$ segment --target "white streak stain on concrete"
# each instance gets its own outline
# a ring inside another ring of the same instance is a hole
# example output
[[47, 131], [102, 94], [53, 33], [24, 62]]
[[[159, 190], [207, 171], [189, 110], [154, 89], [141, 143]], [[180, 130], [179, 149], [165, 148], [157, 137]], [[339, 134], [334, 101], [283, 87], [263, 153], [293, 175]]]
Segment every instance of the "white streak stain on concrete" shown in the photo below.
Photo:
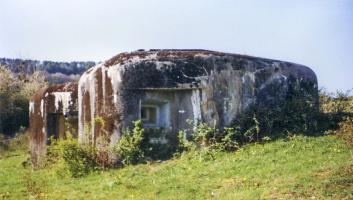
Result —
[[70, 103], [71, 101], [71, 92], [53, 92], [52, 95], [54, 96], [55, 100], [55, 110], [58, 111], [59, 111], [60, 105], [61, 102], [62, 108], [62, 113], [64, 113], [64, 114], [68, 112]]
[[193, 112], [193, 119], [194, 127], [196, 127], [201, 120], [201, 106], [200, 91], [198, 90], [193, 90], [192, 93], [191, 100]]
[[34, 111], [34, 103], [35, 102], [31, 101], [29, 103], [29, 109], [30, 113], [33, 113]]

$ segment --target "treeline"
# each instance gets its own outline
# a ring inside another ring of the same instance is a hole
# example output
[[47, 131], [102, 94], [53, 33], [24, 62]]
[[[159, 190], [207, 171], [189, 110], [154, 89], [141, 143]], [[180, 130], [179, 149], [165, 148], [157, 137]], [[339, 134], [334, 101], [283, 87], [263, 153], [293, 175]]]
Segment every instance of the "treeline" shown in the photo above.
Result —
[[28, 60], [18, 59], [0, 58], [0, 65], [4, 66], [8, 69], [15, 74], [19, 76], [23, 76], [30, 75], [36, 72], [40, 72], [44, 76], [46, 80], [50, 84], [56, 84], [74, 81], [77, 81], [82, 73], [97, 63], [91, 61], [87, 62], [60, 62], [46, 61]]
[[42, 71], [47, 72], [52, 74], [57, 73], [61, 73], [67, 75], [72, 75], [81, 74], [89, 68], [95, 65], [96, 63], [91, 61], [85, 62], [65, 62], [43, 61], [23, 59], [22, 59], [0, 58], [0, 65], [6, 66], [10, 70], [15, 73], [20, 73], [31, 74], [35, 72], [36, 71]]

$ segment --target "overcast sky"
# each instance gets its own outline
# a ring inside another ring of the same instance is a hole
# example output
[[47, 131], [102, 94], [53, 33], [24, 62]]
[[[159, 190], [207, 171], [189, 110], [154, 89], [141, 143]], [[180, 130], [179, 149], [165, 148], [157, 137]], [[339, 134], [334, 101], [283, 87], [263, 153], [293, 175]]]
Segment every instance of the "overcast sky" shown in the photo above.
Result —
[[338, 89], [345, 90], [353, 88], [353, 0], [250, 0], [108, 0], [0, 0], [0, 57], [27, 58], [43, 60], [66, 61], [81, 60], [103, 61], [122, 51], [130, 51], [138, 49], [165, 48], [199, 48], [271, 58], [295, 62], [309, 66], [317, 73], [320, 86], [324, 86], [331, 91]]

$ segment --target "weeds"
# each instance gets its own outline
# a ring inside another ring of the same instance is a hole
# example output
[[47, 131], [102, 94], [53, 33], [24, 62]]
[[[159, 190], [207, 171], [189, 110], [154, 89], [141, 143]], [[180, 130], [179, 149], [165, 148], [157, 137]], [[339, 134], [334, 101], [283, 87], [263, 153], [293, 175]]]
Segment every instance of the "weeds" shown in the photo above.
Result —
[[177, 153], [173, 156], [180, 156], [184, 152], [188, 152], [192, 154], [194, 158], [203, 161], [207, 161], [214, 160], [215, 158], [214, 154], [223, 151], [228, 152], [237, 150], [239, 148], [239, 144], [234, 137], [239, 133], [238, 129], [232, 128], [225, 128], [222, 132], [217, 129], [209, 127], [206, 123], [202, 123], [195, 127], [189, 139], [187, 137], [186, 131], [179, 131], [178, 135], [179, 143], [179, 147]]
[[48, 194], [45, 192], [44, 192], [42, 188], [45, 183], [41, 182], [43, 183], [39, 184], [43, 186], [39, 186], [38, 182], [34, 180], [33, 179], [31, 171], [27, 171], [29, 172], [26, 172], [22, 180], [23, 180], [24, 184], [26, 187], [26, 189], [28, 196], [29, 199], [43, 200], [48, 199]]
[[117, 144], [115, 148], [115, 152], [117, 153], [120, 158], [123, 165], [127, 165], [140, 163], [146, 161], [145, 154], [142, 148], [142, 144], [144, 137], [144, 129], [142, 128], [142, 124], [140, 120], [134, 122], [134, 127], [132, 131], [128, 130], [125, 130], [122, 136]]

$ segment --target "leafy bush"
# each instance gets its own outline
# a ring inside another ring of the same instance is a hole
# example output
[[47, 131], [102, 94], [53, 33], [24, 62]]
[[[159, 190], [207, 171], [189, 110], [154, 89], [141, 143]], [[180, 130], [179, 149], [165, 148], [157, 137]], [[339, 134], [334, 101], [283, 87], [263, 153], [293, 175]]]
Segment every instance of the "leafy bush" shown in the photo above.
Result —
[[193, 159], [198, 159], [200, 161], [204, 162], [211, 161], [215, 160], [215, 155], [218, 151], [211, 146], [207, 147], [204, 147], [195, 151], [192, 152], [193, 156]]
[[140, 120], [132, 122], [134, 123], [134, 127], [131, 132], [129, 129], [128, 129], [124, 131], [115, 149], [116, 152], [120, 158], [123, 165], [127, 165], [140, 163], [145, 161], [145, 156], [144, 152], [142, 148], [142, 142], [144, 138], [144, 129], [142, 128], [142, 124]]
[[50, 144], [47, 148], [46, 154], [46, 159], [42, 165], [40, 165], [44, 167], [55, 166], [59, 175], [69, 174], [73, 177], [81, 177], [86, 175], [93, 171], [102, 170], [112, 167], [115, 165], [109, 157], [109, 154], [113, 152], [106, 146], [96, 146], [91, 143], [79, 143], [77, 139], [73, 137], [71, 133], [67, 131], [64, 137], [55, 139], [53, 135], [50, 139]]
[[[53, 138], [51, 138], [51, 144], [52, 145], [48, 146], [45, 166], [56, 164], [62, 167], [59, 167], [59, 173], [63, 173], [60, 170], [64, 170], [64, 173], [68, 172], [72, 177], [81, 177], [86, 175], [93, 171], [98, 170], [104, 169], [106, 166], [101, 161], [99, 157], [100, 153], [96, 147], [89, 145], [83, 144], [79, 144], [77, 140], [68, 132], [66, 134], [66, 138], [56, 140]], [[63, 166], [60, 165], [63, 164]]]
[[62, 157], [67, 165], [69, 171], [73, 177], [78, 177], [83, 176], [96, 169], [99, 165], [96, 161], [96, 158], [97, 152], [95, 148], [88, 146], [83, 146], [79, 145], [77, 141], [71, 138], [67, 138], [69, 139], [63, 140], [60, 142], [62, 154]]
[[240, 134], [239, 133], [239, 129], [231, 128], [225, 128], [223, 132], [223, 136], [219, 139], [221, 140], [215, 144], [219, 150], [224, 151], [230, 152], [239, 149], [239, 144], [236, 140], [236, 135]]
[[209, 127], [206, 123], [202, 123], [197, 126], [196, 127], [193, 132], [193, 139], [196, 144], [202, 147], [208, 146], [214, 143], [215, 143], [218, 133], [219, 135], [219, 130]]
[[188, 140], [187, 137], [186, 131], [184, 130], [180, 130], [178, 133], [178, 149], [177, 153], [181, 153], [185, 151], [189, 151], [194, 150], [196, 149], [196, 145], [192, 140]]
[[149, 160], [166, 160], [172, 157], [176, 150], [177, 150], [178, 142], [177, 136], [173, 133], [167, 128], [145, 128], [144, 131], [144, 135], [141, 147], [146, 159]]
[[238, 149], [239, 145], [236, 139], [236, 135], [239, 134], [239, 130], [234, 128], [225, 128], [222, 132], [217, 129], [209, 127], [206, 123], [202, 123], [195, 127], [189, 139], [187, 139], [186, 131], [179, 131], [178, 135], [179, 143], [179, 147], [176, 156], [185, 151], [194, 152], [195, 156], [204, 161], [213, 160], [213, 156], [215, 152], [222, 151], [234, 151]]

